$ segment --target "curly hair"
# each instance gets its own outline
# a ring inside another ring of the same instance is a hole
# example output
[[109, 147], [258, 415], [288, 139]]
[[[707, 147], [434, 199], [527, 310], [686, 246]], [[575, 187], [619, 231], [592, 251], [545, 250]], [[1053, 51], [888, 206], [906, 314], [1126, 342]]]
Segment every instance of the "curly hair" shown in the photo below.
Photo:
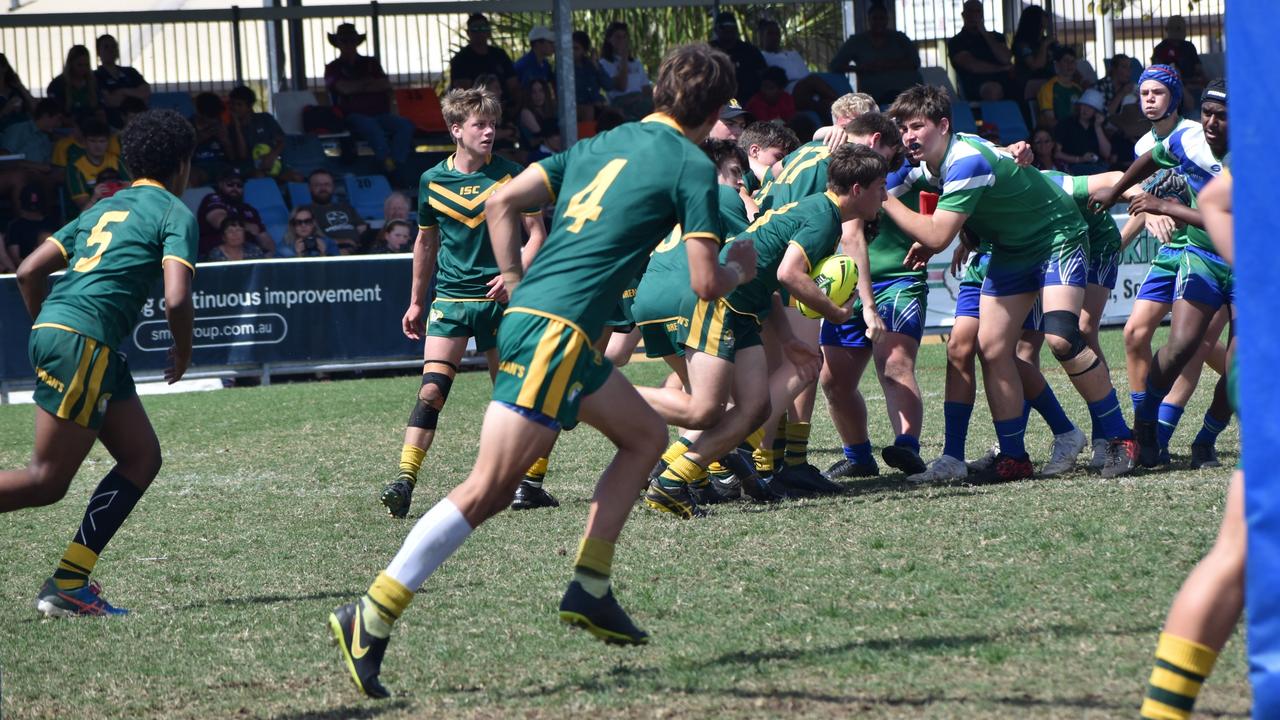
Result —
[[706, 44], [699, 43], [680, 46], [669, 51], [660, 66], [657, 80], [653, 86], [653, 100], [656, 110], [670, 115], [681, 125], [688, 128], [697, 127], [710, 118], [733, 97], [737, 84], [733, 62], [722, 52]]
[[190, 158], [195, 146], [195, 131], [190, 122], [176, 111], [168, 109], [147, 110], [132, 118], [121, 133], [122, 158], [131, 175], [136, 178], [148, 178], [162, 182], [174, 176], [182, 163]]

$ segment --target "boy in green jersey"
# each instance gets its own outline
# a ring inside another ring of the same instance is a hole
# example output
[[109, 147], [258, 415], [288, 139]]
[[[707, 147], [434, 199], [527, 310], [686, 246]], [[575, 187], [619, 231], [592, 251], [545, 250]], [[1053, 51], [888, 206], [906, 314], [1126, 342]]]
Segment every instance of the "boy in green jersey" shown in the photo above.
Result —
[[[469, 340], [474, 337], [477, 350], [485, 354], [491, 378], [497, 377], [496, 337], [508, 296], [489, 241], [484, 203], [499, 188], [524, 168], [491, 152], [501, 108], [498, 99], [485, 89], [451, 90], [442, 103], [443, 114], [456, 144], [455, 153], [421, 176], [418, 215], [419, 232], [414, 247], [411, 301], [401, 323], [404, 335], [417, 341], [425, 335], [423, 375], [416, 403], [406, 427], [397, 478], [383, 489], [379, 498], [392, 517], [403, 518], [407, 514], [423, 460], [434, 439], [438, 420]], [[512, 505], [518, 509], [559, 505], [541, 486], [547, 459], [541, 458], [530, 469]], [[528, 238], [523, 261], [527, 266], [546, 237], [539, 208], [527, 208], [522, 223]], [[437, 274], [436, 295], [425, 318], [427, 295], [433, 273]]]
[[[329, 617], [329, 627], [340, 646], [345, 665], [360, 692], [372, 697], [389, 696], [379, 677], [392, 626], [427, 578], [460, 547], [475, 527], [507, 507], [526, 468], [549, 450], [562, 428], [575, 426], [580, 418], [602, 431], [619, 448], [597, 484], [571, 581], [560, 604], [560, 619], [611, 643], [647, 643], [648, 635], [633, 624], [610, 590], [614, 545], [647, 475], [666, 443], [666, 429], [633, 388], [590, 344], [601, 332], [621, 293], [668, 227], [681, 224], [690, 261], [690, 285], [704, 298], [720, 297], [750, 277], [755, 253], [738, 251], [740, 269], [720, 265], [715, 170], [696, 144], [708, 135], [736, 83], [732, 62], [722, 53], [700, 43], [674, 49], [663, 59], [653, 91], [655, 114], [590, 138], [523, 171], [489, 199], [486, 211], [491, 240], [510, 302], [498, 335], [498, 380], [480, 434], [476, 464], [468, 478], [417, 522], [399, 552], [362, 598], [337, 608]], [[550, 233], [526, 275], [520, 259], [519, 210], [554, 202], [560, 198]]]
[[[34, 320], [29, 343], [30, 359], [36, 373], [36, 441], [31, 463], [23, 470], [0, 472], [0, 512], [51, 504], [61, 499], [95, 441], [99, 439], [117, 462], [95, 489], [78, 532], [37, 597], [36, 609], [45, 616], [120, 615], [128, 611], [109, 605], [89, 578], [101, 553], [158, 473], [162, 458], [158, 440], [134, 388], [125, 356], [120, 351], [156, 281], [163, 277], [166, 316], [173, 342], [164, 379], [171, 384], [182, 378], [191, 358], [193, 312], [190, 287], [198, 248], [198, 224], [179, 197], [186, 188], [195, 141], [194, 129], [181, 115], [168, 109], [141, 113], [122, 132], [123, 157], [137, 179], [131, 186], [99, 202], [47, 239], [18, 269], [18, 282], [25, 303]], [[46, 295], [48, 276], [64, 267], [67, 271]]]

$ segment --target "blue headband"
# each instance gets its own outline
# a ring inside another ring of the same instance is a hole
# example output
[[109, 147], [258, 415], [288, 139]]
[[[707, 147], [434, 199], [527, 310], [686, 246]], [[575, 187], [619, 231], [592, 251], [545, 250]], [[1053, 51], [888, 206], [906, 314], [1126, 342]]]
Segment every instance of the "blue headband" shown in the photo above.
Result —
[[1148, 67], [1143, 71], [1139, 79], [1139, 89], [1146, 80], [1153, 80], [1159, 82], [1168, 89], [1170, 96], [1170, 101], [1165, 113], [1158, 120], [1162, 120], [1177, 111], [1181, 103], [1183, 94], [1183, 85], [1178, 71], [1171, 65], [1156, 64]]

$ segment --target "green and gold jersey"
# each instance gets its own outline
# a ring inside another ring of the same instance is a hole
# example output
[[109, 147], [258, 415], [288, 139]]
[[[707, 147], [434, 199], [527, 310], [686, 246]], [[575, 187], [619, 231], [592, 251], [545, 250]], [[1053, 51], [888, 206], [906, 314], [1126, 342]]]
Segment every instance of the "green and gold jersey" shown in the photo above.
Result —
[[[632, 309], [636, 323], [641, 324], [673, 319], [679, 312], [681, 298], [690, 292], [690, 274], [687, 252], [683, 243], [684, 235], [680, 226], [676, 226], [668, 236], [654, 249], [636, 292], [636, 302]], [[727, 238], [744, 231], [749, 224], [744, 203], [740, 194], [731, 186], [719, 185], [719, 209], [721, 236]]]
[[758, 202], [761, 212], [825, 191], [827, 186], [827, 167], [829, 163], [830, 150], [824, 141], [811, 141], [801, 146], [783, 159], [781, 172], [760, 193]]
[[67, 190], [70, 197], [74, 199], [86, 198], [91, 195], [96, 184], [99, 174], [107, 170], [115, 170], [119, 176], [120, 180], [125, 181], [129, 180], [129, 174], [118, 154], [108, 151], [101, 164], [94, 164], [87, 155], [82, 153], [68, 163], [66, 171]]
[[1120, 251], [1122, 240], [1119, 228], [1110, 212], [1095, 213], [1089, 206], [1089, 176], [1074, 176], [1053, 170], [1041, 171], [1074, 200], [1088, 228], [1090, 247], [1089, 258], [1095, 260], [1108, 257]]
[[36, 320], [35, 327], [48, 326], [70, 330], [117, 349], [132, 330], [143, 303], [162, 276], [163, 262], [173, 260], [194, 270], [200, 235], [196, 218], [183, 202], [157, 183], [144, 179], [93, 206], [48, 238], [60, 248], [69, 265], [65, 275], [56, 281]]
[[720, 241], [716, 171], [712, 162], [682, 131], [671, 117], [654, 113], [638, 123], [629, 123], [577, 143], [569, 150], [537, 162], [553, 198], [558, 199], [552, 229], [530, 268], [513, 294], [508, 312], [523, 312], [563, 319], [589, 340], [599, 336], [627, 282], [637, 274], [652, 250], [677, 222], [683, 229], [683, 237], [706, 237]]
[[[476, 173], [463, 173], [455, 168], [453, 155], [424, 173], [420, 179], [418, 221], [420, 229], [439, 228], [440, 243], [437, 258], [437, 296], [449, 299], [483, 299], [488, 289], [487, 284], [499, 273], [486, 226], [485, 201], [500, 187], [524, 169], [518, 164], [495, 155]], [[526, 209], [526, 214], [538, 214], [540, 209]]]
[[[724, 298], [730, 307], [738, 313], [764, 317], [771, 305], [771, 295], [780, 289], [777, 270], [788, 248], [794, 244], [803, 251], [810, 269], [819, 261], [833, 253], [840, 238], [842, 221], [837, 196], [827, 191], [762, 212], [750, 226], [732, 241], [748, 238], [753, 239], [757, 256], [757, 273], [754, 279], [740, 286]], [[725, 259], [731, 243], [722, 250], [721, 259]]]

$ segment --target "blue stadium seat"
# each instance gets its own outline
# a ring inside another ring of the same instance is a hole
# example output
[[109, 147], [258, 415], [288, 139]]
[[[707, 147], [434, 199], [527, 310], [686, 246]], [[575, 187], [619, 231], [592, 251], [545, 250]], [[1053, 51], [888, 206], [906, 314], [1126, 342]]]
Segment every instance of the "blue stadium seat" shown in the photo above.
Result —
[[839, 96], [853, 92], [852, 88], [846, 75], [842, 73], [823, 72], [813, 74], [825, 81]]
[[282, 159], [286, 167], [296, 170], [304, 175], [308, 175], [315, 170], [327, 167], [329, 163], [321, 139], [312, 135], [286, 135]]
[[368, 220], [381, 220], [383, 216], [383, 204], [392, 191], [390, 184], [385, 176], [379, 175], [366, 175], [362, 176], [348, 175], [343, 178], [347, 189], [348, 201], [362, 217]]
[[952, 131], [976, 134], [977, 130], [977, 125], [972, 110], [967, 102], [959, 101], [954, 101], [952, 104]]
[[992, 123], [996, 125], [999, 131], [999, 139], [1002, 144], [1007, 145], [1022, 140], [1027, 140], [1029, 135], [1023, 116], [1015, 102], [1007, 100], [999, 101], [985, 101], [980, 104], [982, 116], [984, 123]]
[[288, 199], [290, 207], [295, 208], [312, 203], [308, 184], [304, 182], [287, 182]]
[[156, 92], [151, 94], [148, 103], [150, 109], [173, 109], [189, 119], [195, 116], [195, 108], [191, 95], [185, 92]]
[[276, 244], [278, 252], [281, 248], [287, 226], [289, 211], [274, 179], [268, 178], [253, 178], [245, 181], [244, 192], [244, 201], [256, 209], [260, 214], [268, 232]]

